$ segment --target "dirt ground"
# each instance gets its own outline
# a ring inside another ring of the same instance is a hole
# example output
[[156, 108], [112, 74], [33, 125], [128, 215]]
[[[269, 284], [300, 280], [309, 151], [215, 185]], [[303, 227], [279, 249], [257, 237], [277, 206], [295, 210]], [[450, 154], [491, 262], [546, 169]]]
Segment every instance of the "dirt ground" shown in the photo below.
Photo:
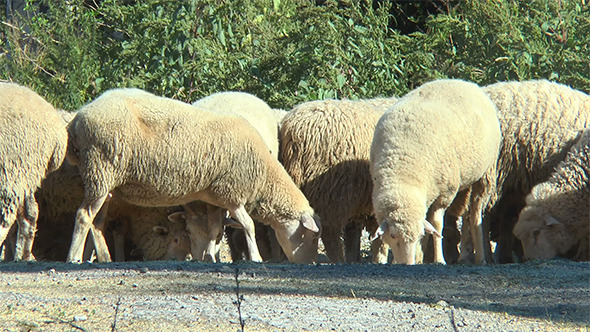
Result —
[[325, 264], [309, 265], [254, 263], [140, 262], [98, 264], [94, 263], [75, 264], [39, 262], [0, 263], [0, 329], [6, 331], [129, 331], [186, 330], [221, 331], [240, 330], [236, 290], [236, 270], [241, 302], [240, 309], [245, 331], [433, 331], [587, 331], [590, 327], [590, 264], [559, 260], [549, 260], [510, 265], [466, 266], [417, 265], [411, 266], [363, 264]]

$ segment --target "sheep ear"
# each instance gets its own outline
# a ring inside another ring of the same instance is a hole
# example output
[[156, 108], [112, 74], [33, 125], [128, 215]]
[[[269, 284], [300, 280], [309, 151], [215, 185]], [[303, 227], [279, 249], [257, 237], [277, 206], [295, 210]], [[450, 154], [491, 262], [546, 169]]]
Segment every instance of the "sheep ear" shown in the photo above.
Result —
[[301, 218], [301, 224], [306, 228], [311, 231], [315, 233], [319, 233], [321, 231], [320, 230], [316, 221], [313, 217], [308, 214], [304, 214]]
[[167, 227], [161, 226], [154, 226], [153, 229], [154, 233], [158, 234], [159, 235], [167, 235], [169, 233], [169, 229]]
[[388, 231], [389, 227], [388, 223], [385, 220], [376, 231], [371, 235], [370, 240], [371, 241], [373, 241], [384, 234]]
[[546, 226], [557, 225], [562, 223], [560, 222], [552, 216], [548, 215], [549, 216], [545, 216], [545, 220]]
[[223, 226], [226, 226], [238, 229], [243, 229], [243, 225], [238, 222], [232, 218], [227, 218], [227, 217], [223, 219]]
[[433, 234], [438, 237], [443, 238], [443, 236], [435, 229], [433, 225], [426, 220], [424, 220], [424, 229], [426, 233]]
[[184, 212], [175, 212], [169, 215], [168, 216], [168, 220], [172, 222], [182, 222], [186, 221], [187, 217], [186, 213]]

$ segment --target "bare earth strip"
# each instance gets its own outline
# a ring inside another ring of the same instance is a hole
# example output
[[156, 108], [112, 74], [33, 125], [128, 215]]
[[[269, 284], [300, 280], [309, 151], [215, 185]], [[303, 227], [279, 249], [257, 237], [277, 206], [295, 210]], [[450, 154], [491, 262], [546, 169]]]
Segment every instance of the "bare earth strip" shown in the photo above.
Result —
[[159, 331], [211, 330], [226, 331], [240, 329], [236, 298], [236, 268], [243, 300], [241, 307], [246, 331], [475, 331], [587, 331], [590, 326], [590, 263], [579, 263], [559, 260], [512, 265], [472, 266], [448, 266], [432, 265], [406, 266], [362, 264], [353, 265], [238, 264], [210, 264], [191, 262], [143, 262], [75, 265], [62, 263], [0, 263], [0, 331]]

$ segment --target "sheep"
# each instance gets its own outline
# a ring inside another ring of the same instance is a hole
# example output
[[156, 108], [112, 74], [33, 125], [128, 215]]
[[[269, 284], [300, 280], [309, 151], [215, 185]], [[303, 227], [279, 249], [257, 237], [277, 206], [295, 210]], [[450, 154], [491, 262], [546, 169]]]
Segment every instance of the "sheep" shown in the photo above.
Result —
[[416, 243], [426, 231], [434, 235], [434, 261], [444, 264], [441, 236], [444, 212], [461, 190], [470, 189], [470, 213], [473, 218], [473, 235], [479, 262], [483, 262], [483, 248], [481, 228], [481, 211], [494, 187], [495, 168], [501, 137], [495, 106], [477, 85], [466, 81], [445, 79], [427, 83], [404, 96], [383, 115], [377, 124], [370, 152], [370, 170], [374, 180], [373, 199], [375, 214], [380, 226], [372, 237], [380, 236], [393, 249], [395, 263], [415, 264]]
[[[91, 223], [110, 192], [129, 203], [142, 206], [162, 206], [179, 205], [198, 200], [226, 209], [244, 228], [252, 261], [262, 261], [256, 245], [252, 219], [247, 212], [275, 229], [279, 242], [291, 262], [310, 262], [315, 260], [313, 249], [320, 229], [312, 208], [277, 160], [273, 158], [258, 132], [242, 118], [216, 114], [182, 102], [152, 94], [138, 89], [112, 89], [80, 109], [68, 127], [71, 148], [68, 149], [67, 158], [72, 164], [78, 164], [84, 185], [85, 198], [76, 215], [76, 222], [67, 261], [79, 263], [88, 231], [92, 231], [99, 261], [110, 261], [103, 234]], [[211, 220], [211, 226], [218, 225], [224, 214], [217, 214]], [[191, 238], [191, 252], [194, 242]]]
[[[167, 207], [140, 207], [129, 204], [115, 196], [108, 208], [106, 223], [113, 227], [114, 241], [121, 241], [125, 238], [129, 239], [135, 247], [128, 255], [125, 251], [118, 256], [120, 261], [130, 256], [140, 260], [186, 260], [190, 258], [190, 240], [185, 223], [169, 222], [167, 217], [181, 208], [177, 206]], [[115, 248], [122, 248], [120, 243]]]
[[0, 91], [0, 161], [0, 244], [4, 242], [13, 224], [17, 221], [18, 226], [17, 233], [16, 247], [14, 253], [14, 260], [33, 260], [31, 252], [35, 236], [38, 212], [38, 208], [34, 194], [44, 178], [50, 173], [59, 168], [65, 157], [68, 143], [66, 125], [54, 107], [37, 94], [28, 88], [14, 83], [0, 82]]
[[[177, 207], [167, 208], [151, 208], [134, 206], [121, 201], [115, 197], [110, 203], [110, 207], [106, 213], [104, 222], [109, 230], [115, 244], [110, 246], [114, 251], [117, 261], [129, 260], [130, 254], [126, 254], [132, 246], [136, 246], [133, 256], [139, 259], [156, 260], [183, 260], [188, 256], [190, 249], [188, 235], [184, 229], [185, 225], [181, 223], [170, 224], [166, 216], [181, 208]], [[34, 255], [43, 260], [65, 260], [71, 238], [63, 235], [72, 234], [75, 214], [83, 200], [84, 191], [81, 177], [78, 173], [78, 168], [66, 162], [56, 171], [48, 175], [35, 195], [39, 208], [39, 215], [37, 239], [33, 248]], [[121, 241], [128, 239], [127, 244], [122, 246]]]
[[[551, 173], [558, 163], [564, 159], [579, 130], [590, 126], [590, 96], [565, 85], [545, 80], [532, 80], [521, 82], [502, 82], [482, 87], [497, 107], [503, 137], [497, 167], [498, 172], [497, 187], [486, 208], [484, 223], [491, 229], [491, 239], [498, 242], [494, 253], [496, 262], [508, 263], [513, 261], [513, 250], [520, 257], [518, 240], [511, 233], [521, 210], [525, 204], [525, 199], [533, 186], [548, 179]], [[464, 250], [462, 246], [460, 261], [465, 261], [464, 257], [470, 255], [470, 250]], [[486, 255], [491, 256], [491, 248], [486, 248]], [[470, 223], [463, 223], [468, 228]]]
[[590, 255], [589, 239], [590, 231], [590, 129], [585, 129], [578, 140], [568, 153], [564, 161], [560, 163], [547, 181], [535, 185], [526, 199], [526, 205], [521, 212], [512, 232], [522, 241], [525, 257], [531, 259], [548, 259], [558, 255], [565, 255], [579, 244], [579, 259], [588, 260]]
[[[369, 217], [373, 215], [371, 199], [372, 181], [369, 174], [369, 152], [375, 126], [378, 120], [385, 110], [395, 102], [397, 98], [377, 98], [365, 100], [324, 100], [305, 102], [296, 106], [285, 115], [280, 125], [280, 160], [287, 171], [306, 196], [322, 221], [322, 238], [328, 258], [333, 262], [352, 262], [360, 260], [360, 226], [366, 222], [368, 228], [377, 229], [376, 221]], [[342, 238], [345, 231], [346, 253], [345, 257]], [[381, 261], [382, 257], [373, 252], [374, 261]]]
[[[261, 136], [268, 147], [271, 154], [274, 158], [278, 158], [278, 134], [279, 120], [285, 115], [284, 111], [277, 109], [271, 109], [264, 101], [249, 93], [229, 91], [216, 93], [193, 102], [193, 106], [199, 107], [215, 113], [232, 116], [238, 116], [246, 120]], [[189, 226], [196, 242], [203, 243], [198, 247], [205, 251], [196, 259], [209, 259], [214, 261], [218, 254], [221, 233], [217, 234], [212, 233], [211, 229], [221, 230], [223, 227], [204, 227], [204, 220], [199, 220], [199, 215], [188, 211], [187, 215], [179, 214], [170, 217], [183, 219]], [[269, 255], [262, 255], [267, 257], [271, 256], [280, 257], [280, 249], [270, 226], [256, 222], [256, 228], [265, 228], [265, 230], [257, 230], [256, 234], [265, 235], [263, 238], [259, 237], [257, 242], [259, 246], [262, 239], [272, 241], [267, 245], [275, 248], [279, 251]], [[248, 257], [248, 253], [238, 253], [239, 247], [234, 244], [232, 240], [245, 236], [243, 230], [230, 227], [225, 231], [229, 233], [228, 242], [235, 258], [244, 255]], [[210, 213], [220, 213], [209, 207]], [[267, 232], [274, 236], [266, 236]]]

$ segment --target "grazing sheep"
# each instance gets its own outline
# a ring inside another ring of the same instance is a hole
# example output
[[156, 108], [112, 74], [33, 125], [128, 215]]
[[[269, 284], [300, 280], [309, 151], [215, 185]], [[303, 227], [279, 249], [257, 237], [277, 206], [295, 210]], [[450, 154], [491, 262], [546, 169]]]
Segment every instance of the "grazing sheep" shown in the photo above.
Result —
[[[138, 259], [157, 260], [184, 260], [191, 250], [188, 235], [184, 230], [185, 224], [171, 224], [166, 217], [177, 208], [155, 208], [134, 206], [121, 201], [115, 197], [111, 202], [104, 221], [113, 236], [114, 246], [110, 246], [114, 251], [117, 261], [129, 260], [131, 248], [135, 247], [133, 256]], [[65, 260], [71, 240], [71, 236], [74, 226], [74, 220], [77, 209], [82, 203], [84, 195], [82, 180], [76, 167], [65, 162], [58, 170], [48, 175], [35, 195], [39, 206], [39, 216], [37, 238], [33, 250], [37, 258], [43, 260]], [[125, 245], [121, 245], [121, 240], [127, 240]]]
[[[98, 261], [109, 261], [110, 257], [102, 233], [91, 223], [109, 193], [130, 203], [142, 206], [168, 206], [185, 204], [198, 200], [226, 209], [244, 227], [252, 260], [261, 261], [256, 244], [253, 222], [247, 210], [259, 220], [272, 226], [289, 260], [296, 262], [309, 262], [315, 260], [314, 246], [319, 228], [312, 209], [307, 200], [294, 184], [277, 160], [273, 158], [261, 137], [246, 121], [238, 117], [217, 114], [174, 100], [157, 96], [138, 89], [114, 89], [107, 92], [78, 111], [68, 128], [70, 144], [67, 157], [70, 162], [79, 165], [85, 191], [84, 201], [78, 211], [68, 261], [77, 262], [81, 260], [84, 245], [89, 229], [93, 232]], [[221, 225], [214, 219], [210, 226]], [[215, 218], [221, 219], [224, 214], [216, 214]]]
[[12, 83], [1, 82], [0, 87], [0, 157], [0, 215], [0, 244], [4, 242], [13, 224], [17, 221], [18, 226], [17, 233], [16, 247], [14, 253], [14, 260], [28, 260], [33, 259], [31, 252], [35, 236], [38, 212], [38, 208], [34, 195], [44, 178], [50, 173], [59, 168], [65, 158], [67, 147], [67, 140], [66, 123], [52, 106], [40, 96], [28, 88]]
[[[483, 88], [497, 108], [503, 136], [497, 166], [497, 189], [492, 195], [485, 214], [485, 224], [491, 228], [491, 239], [497, 242], [494, 255], [498, 263], [508, 263], [513, 261], [513, 251], [518, 252], [519, 241], [511, 234], [521, 209], [525, 206], [525, 199], [534, 185], [548, 179], [553, 170], [565, 157], [580, 129], [590, 126], [590, 96], [565, 85], [543, 80], [533, 80], [521, 82], [505, 82], [493, 84]], [[461, 256], [469, 255], [470, 251], [462, 249]], [[491, 254], [491, 249], [487, 248], [487, 255]], [[463, 223], [468, 227], [470, 223]]]
[[573, 248], [580, 246], [578, 253], [580, 259], [588, 260], [590, 255], [589, 239], [590, 231], [590, 129], [584, 130], [576, 144], [571, 148], [564, 161], [559, 164], [549, 179], [535, 186], [527, 197], [525, 206], [521, 213], [513, 231], [515, 236], [522, 241], [525, 256], [530, 259], [547, 259], [559, 255], [565, 255]]
[[128, 204], [115, 196], [108, 206], [106, 224], [113, 228], [114, 242], [119, 241], [119, 245], [115, 245], [115, 252], [117, 256], [117, 249], [122, 249], [120, 241], [128, 238], [135, 247], [128, 255], [125, 250], [118, 260], [126, 260], [130, 256], [140, 260], [187, 260], [190, 256], [191, 249], [189, 236], [186, 231], [186, 223], [169, 222], [167, 218], [172, 213], [180, 209], [180, 207], [141, 207]]
[[493, 187], [494, 168], [498, 155], [501, 134], [495, 106], [477, 85], [459, 80], [439, 80], [422, 85], [403, 97], [383, 115], [377, 124], [371, 150], [371, 172], [374, 181], [373, 202], [377, 219], [382, 224], [374, 236], [382, 235], [384, 240], [393, 250], [395, 263], [414, 264], [416, 245], [425, 231], [434, 234], [434, 262], [445, 263], [442, 251], [441, 235], [444, 213], [460, 191], [470, 188], [470, 213], [473, 218], [473, 235], [479, 261], [483, 261], [483, 249], [481, 227], [481, 211]]
[[[387, 108], [395, 102], [396, 98], [378, 98], [358, 101], [346, 100], [325, 100], [305, 102], [296, 106], [284, 117], [280, 127], [280, 160], [294, 181], [299, 186], [322, 221], [322, 238], [328, 258], [333, 262], [343, 262], [345, 258], [342, 236], [345, 230], [346, 254], [346, 262], [360, 261], [360, 228], [366, 221], [369, 228], [377, 229], [378, 225], [374, 219], [370, 218], [373, 214], [371, 199], [372, 181], [369, 172], [369, 152], [376, 123]], [[377, 255], [373, 249], [374, 260], [381, 260]]]
[[[268, 147], [271, 154], [274, 158], [278, 158], [278, 135], [279, 121], [284, 115], [284, 111], [270, 108], [263, 100], [249, 93], [231, 91], [216, 93], [198, 100], [193, 105], [218, 114], [241, 117], [257, 130]], [[186, 220], [195, 242], [203, 243], [198, 247], [205, 251], [196, 259], [205, 259], [214, 261], [218, 255], [220, 240], [222, 233], [216, 234], [210, 230], [213, 229], [221, 231], [223, 227], [207, 227], [207, 221], [200, 219], [198, 214], [187, 211], [187, 215], [179, 215], [175, 217]], [[278, 251], [270, 256], [280, 257], [280, 248], [271, 227], [260, 223], [256, 223], [257, 244], [267, 248], [273, 245], [261, 243], [263, 239], [272, 241]], [[229, 233], [228, 241], [234, 257], [244, 256], [249, 257], [249, 253], [239, 253], [238, 251], [248, 246], [236, 246], [232, 241], [241, 237], [245, 237], [244, 230], [230, 227], [225, 231]], [[210, 206], [206, 208], [213, 213], [221, 213]], [[258, 234], [263, 235], [269, 233], [273, 236], [258, 237]], [[265, 228], [265, 230], [258, 230], [258, 228]], [[208, 215], [205, 210], [204, 216]]]

